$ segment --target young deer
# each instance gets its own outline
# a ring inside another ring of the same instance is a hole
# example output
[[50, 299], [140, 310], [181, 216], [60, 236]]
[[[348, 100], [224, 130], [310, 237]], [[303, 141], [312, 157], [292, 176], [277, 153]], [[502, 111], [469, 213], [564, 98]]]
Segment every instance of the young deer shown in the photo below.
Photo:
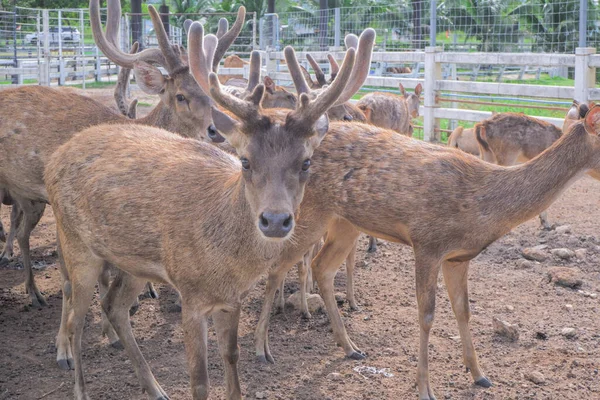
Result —
[[401, 96], [389, 93], [376, 92], [367, 94], [361, 98], [357, 104], [358, 108], [364, 113], [368, 122], [373, 125], [393, 130], [401, 134], [411, 137], [413, 133], [413, 129], [411, 119], [419, 116], [419, 96], [422, 91], [421, 83], [417, 85], [414, 93], [407, 93], [400, 82], [399, 87]]
[[465, 152], [473, 155], [479, 157], [480, 155], [479, 150], [479, 146], [475, 134], [474, 128], [465, 128], [461, 126], [457, 126], [448, 138], [448, 146], [450, 147], [457, 148]]
[[[146, 118], [131, 120], [90, 98], [66, 91], [37, 86], [6, 90], [0, 98], [0, 137], [4, 138], [0, 143], [0, 189], [8, 190], [22, 213], [21, 229], [16, 233], [23, 260], [26, 290], [34, 306], [39, 307], [47, 303], [35, 284], [30, 259], [29, 237], [42, 215], [48, 200], [42, 176], [45, 164], [53, 151], [78, 132], [90, 126], [105, 123], [125, 123], [157, 126], [187, 137], [210, 140], [208, 129], [211, 123], [211, 100], [198, 85], [188, 70], [187, 57], [179, 48], [170, 44], [159, 16], [154, 8], [149, 8], [161, 49], [148, 49], [136, 54], [123, 53], [115, 46], [121, 12], [119, 0], [108, 0], [107, 33], [105, 37], [101, 27], [98, 0], [91, 0], [90, 5], [90, 14], [95, 40], [105, 55], [123, 68], [134, 68], [140, 88], [148, 93], [159, 94], [161, 101]], [[152, 63], [162, 65], [171, 74], [166, 78]], [[236, 25], [242, 25], [245, 11], [241, 6]], [[219, 42], [217, 50], [221, 49], [221, 55], [226, 51]], [[1, 257], [5, 258], [9, 255], [6, 247]]]
[[353, 246], [359, 230], [393, 241], [412, 246], [415, 255], [417, 305], [419, 309], [420, 341], [417, 382], [420, 399], [436, 399], [429, 380], [428, 363], [429, 334], [433, 324], [438, 274], [441, 267], [458, 325], [463, 347], [464, 362], [476, 384], [486, 387], [491, 385], [479, 365], [468, 324], [470, 317], [467, 281], [468, 263], [490, 244], [518, 225], [530, 219], [545, 209], [573, 182], [589, 169], [600, 169], [600, 106], [595, 106], [587, 115], [584, 123], [579, 123], [536, 158], [520, 165], [509, 167], [494, 165], [454, 149], [411, 139], [395, 133], [366, 125], [332, 123], [327, 137], [313, 156], [314, 166], [310, 183], [306, 188], [294, 240], [286, 244], [278, 267], [269, 276], [265, 301], [256, 334], [256, 351], [260, 359], [273, 361], [268, 346], [266, 329], [272, 300], [281, 279], [314, 240], [327, 231], [326, 243], [312, 263], [313, 273], [323, 296], [337, 342], [351, 359], [365, 357], [347, 335], [334, 298], [333, 280], [337, 269]]
[[[83, 131], [56, 151], [46, 169], [45, 175], [50, 201], [55, 212], [62, 253], [68, 275], [68, 330], [75, 362], [75, 399], [87, 399], [81, 359], [81, 339], [85, 316], [98, 277], [105, 263], [109, 262], [128, 274], [119, 274], [102, 301], [102, 306], [126, 349], [141, 384], [150, 399], [166, 399], [167, 395], [154, 378], [134, 339], [129, 321], [128, 307], [147, 279], [168, 283], [181, 294], [183, 327], [193, 399], [207, 399], [209, 387], [207, 363], [207, 317], [212, 315], [225, 368], [227, 399], [242, 399], [237, 370], [238, 353], [237, 330], [242, 299], [294, 235], [295, 220], [309, 174], [312, 153], [328, 131], [327, 109], [353, 95], [352, 87], [345, 87], [352, 77], [355, 49], [348, 51], [340, 73], [341, 78], [314, 100], [302, 94], [297, 109], [287, 112], [284, 123], [276, 119], [277, 110], [265, 110], [259, 105], [265, 88], [260, 84], [246, 101], [222, 91], [217, 76], [206, 67], [201, 24], [193, 23], [189, 30], [190, 68], [200, 85], [211, 93], [214, 100], [242, 122], [237, 121], [215, 108], [212, 113], [214, 124], [236, 150], [240, 160], [207, 144], [187, 139], [151, 127], [104, 125]], [[375, 31], [369, 30], [362, 34], [372, 45]]]

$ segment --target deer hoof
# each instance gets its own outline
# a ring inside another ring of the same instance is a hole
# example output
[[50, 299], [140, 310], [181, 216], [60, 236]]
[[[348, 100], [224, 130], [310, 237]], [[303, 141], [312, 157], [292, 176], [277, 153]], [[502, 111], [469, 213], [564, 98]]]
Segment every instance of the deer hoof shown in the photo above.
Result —
[[483, 377], [476, 381], [475, 380], [475, 385], [485, 388], [488, 388], [493, 386], [492, 382], [487, 378], [485, 377]]
[[110, 344], [110, 348], [111, 347], [118, 350], [123, 350], [124, 348], [124, 347], [120, 340], [118, 340]]
[[353, 353], [347, 356], [349, 359], [356, 360], [362, 360], [366, 358], [366, 354], [365, 354], [361, 352], [354, 351]]
[[0, 259], [0, 267], [2, 267], [9, 264], [10, 260], [5, 256]]
[[169, 305], [168, 311], [172, 313], [181, 313], [182, 309], [180, 304], [174, 304], [170, 306]]
[[38, 293], [35, 294], [31, 296], [31, 301], [32, 307], [37, 308], [35, 309], [40, 309], [45, 306], [47, 306], [47, 302], [46, 301], [42, 295]]
[[166, 396], [161, 396], [155, 399], [158, 400], [169, 400], [169, 397], [165, 395]]
[[74, 360], [71, 358], [67, 359], [63, 359], [57, 360], [58, 365], [60, 369], [68, 371], [69, 370], [74, 369]]
[[378, 248], [377, 249], [377, 245], [372, 245], [374, 246], [369, 246], [367, 249], [367, 253], [374, 253], [376, 252]]
[[312, 318], [312, 314], [311, 316], [310, 312], [302, 312], [302, 315], [303, 319], [304, 319], [308, 320]]

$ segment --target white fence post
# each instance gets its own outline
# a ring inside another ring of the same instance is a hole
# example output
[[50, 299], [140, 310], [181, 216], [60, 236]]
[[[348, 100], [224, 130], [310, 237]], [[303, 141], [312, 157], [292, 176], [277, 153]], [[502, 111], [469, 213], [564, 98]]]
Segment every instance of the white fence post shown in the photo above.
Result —
[[59, 68], [59, 86], [63, 86], [65, 83], [65, 66], [62, 47], [62, 11], [58, 9], [58, 46]]
[[595, 85], [595, 81], [596, 73], [595, 68], [589, 66], [590, 56], [596, 53], [596, 49], [587, 47], [582, 48], [576, 48], [575, 55], [575, 68], [574, 99], [582, 103], [587, 103], [589, 98], [588, 93], [588, 88], [593, 88]]
[[440, 141], [439, 128], [439, 121], [436, 121], [435, 117], [436, 99], [437, 95], [436, 86], [436, 82], [441, 79], [442, 75], [441, 67], [441, 63], [436, 61], [436, 55], [443, 50], [439, 47], [426, 46], [425, 51], [425, 67], [424, 76], [425, 80], [424, 85], [424, 119], [423, 128], [424, 132], [423, 141]]
[[50, 68], [51, 56], [49, 46], [50, 37], [49, 36], [49, 10], [45, 9], [42, 12], [42, 25], [43, 45], [43, 56], [44, 62], [40, 64], [40, 85], [50, 86]]
[[335, 8], [334, 11], [334, 45], [336, 49], [340, 48], [341, 36], [341, 17], [340, 8]]
[[86, 66], [85, 43], [85, 38], [84, 31], [85, 33], [84, 12], [82, 8], [79, 13], [80, 23], [80, 41], [79, 46], [80, 44], [81, 65], [82, 83], [82, 89], [86, 89]]

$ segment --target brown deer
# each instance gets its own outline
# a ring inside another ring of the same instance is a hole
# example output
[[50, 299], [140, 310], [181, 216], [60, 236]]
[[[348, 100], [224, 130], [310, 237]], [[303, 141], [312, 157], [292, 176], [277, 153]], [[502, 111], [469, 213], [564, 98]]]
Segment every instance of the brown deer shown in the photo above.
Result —
[[[171, 46], [157, 12], [152, 7], [150, 12], [161, 49], [148, 49], [136, 54], [122, 53], [115, 44], [121, 12], [119, 1], [108, 1], [107, 34], [103, 33], [100, 21], [98, 0], [91, 0], [90, 5], [90, 14], [94, 36], [99, 47], [107, 57], [122, 67], [133, 69], [136, 74], [138, 84], [145, 92], [159, 94], [161, 101], [146, 118], [132, 120], [122, 116], [92, 99], [72, 92], [41, 87], [26, 87], [4, 91], [0, 101], [0, 137], [4, 138], [0, 144], [0, 189], [7, 189], [22, 212], [22, 228], [16, 234], [21, 251], [26, 278], [25, 286], [34, 306], [39, 307], [47, 303], [35, 284], [31, 264], [29, 244], [30, 234], [43, 214], [47, 198], [42, 176], [45, 163], [54, 150], [76, 133], [90, 126], [105, 123], [128, 123], [157, 126], [187, 137], [210, 140], [211, 100], [198, 85], [188, 70], [187, 57], [178, 46]], [[222, 56], [233, 39], [229, 38], [225, 44], [218, 44], [214, 58]], [[236, 23], [232, 29], [242, 25], [246, 10], [241, 6]], [[163, 65], [170, 74], [167, 78], [153, 64]], [[220, 138], [215, 130], [215, 139]]]
[[361, 98], [357, 104], [358, 108], [364, 113], [368, 122], [373, 125], [393, 130], [401, 134], [408, 136], [412, 136], [413, 130], [411, 119], [419, 116], [419, 97], [422, 91], [422, 87], [419, 83], [415, 89], [414, 93], [407, 93], [400, 82], [399, 87], [401, 96], [390, 93], [376, 92], [367, 94]]
[[[314, 168], [301, 205], [295, 244], [287, 243], [277, 269], [270, 273], [263, 309], [257, 330], [256, 349], [259, 359], [272, 361], [266, 338], [266, 328], [273, 296], [281, 280], [315, 238], [327, 231], [326, 243], [312, 263], [313, 273], [324, 299], [336, 340], [350, 358], [364, 357], [346, 333], [334, 296], [333, 280], [337, 269], [353, 246], [359, 230], [389, 240], [412, 246], [415, 254], [417, 303], [419, 308], [420, 342], [417, 382], [420, 399], [435, 399], [429, 380], [428, 365], [429, 334], [433, 323], [438, 274], [441, 267], [458, 325], [463, 347], [464, 361], [476, 384], [486, 387], [492, 385], [479, 366], [468, 324], [470, 318], [467, 281], [468, 263], [490, 244], [518, 225], [530, 219], [548, 207], [568, 186], [588, 170], [600, 168], [600, 106], [595, 106], [587, 115], [584, 122], [579, 123], [536, 158], [518, 166], [506, 167], [495, 165], [454, 149], [407, 138], [389, 131], [365, 125], [331, 123], [329, 134], [313, 156]], [[442, 192], [452, 194], [448, 196], [438, 196]], [[305, 242], [304, 235], [311, 234]]]
[[460, 150], [478, 157], [480, 155], [479, 150], [479, 146], [475, 134], [474, 128], [466, 128], [466, 129], [462, 126], [457, 126], [448, 138], [448, 146], [460, 149]]
[[[111, 263], [128, 274], [119, 274], [102, 300], [102, 306], [126, 349], [143, 389], [150, 399], [166, 399], [167, 395], [154, 378], [135, 341], [129, 321], [128, 307], [147, 279], [171, 284], [181, 293], [183, 327], [193, 399], [207, 399], [209, 387], [207, 361], [207, 317], [212, 315], [225, 368], [227, 399], [242, 399], [237, 370], [238, 353], [237, 334], [241, 300], [268, 268], [287, 242], [293, 241], [296, 217], [308, 177], [312, 154], [328, 131], [329, 123], [325, 113], [328, 108], [351, 97], [355, 88], [353, 84], [355, 51], [350, 49], [340, 70], [340, 78], [313, 100], [303, 94], [295, 111], [285, 111], [284, 120], [275, 118], [281, 111], [264, 109], [260, 105], [265, 86], [258, 85], [250, 98], [242, 100], [222, 91], [217, 76], [206, 68], [201, 24], [193, 23], [189, 30], [190, 68], [200, 85], [210, 91], [213, 99], [241, 122], [216, 109], [212, 112], [214, 124], [236, 150], [238, 159], [207, 144], [177, 136], [152, 127], [104, 125], [85, 130], [56, 151], [46, 169], [45, 177], [50, 201], [55, 212], [60, 243], [68, 278], [67, 299], [68, 331], [73, 350], [75, 369], [75, 399], [87, 399], [81, 359], [81, 339], [84, 321], [96, 281], [106, 262]], [[365, 50], [371, 51], [376, 32], [369, 30], [362, 34]], [[361, 64], [370, 61], [368, 55], [362, 54]], [[289, 47], [284, 51], [288, 55], [294, 51]], [[113, 207], [124, 203], [128, 207]]]
[[[523, 114], [511, 113], [499, 113], [475, 125], [474, 130], [480, 150], [481, 158], [486, 161], [500, 165], [509, 166], [532, 159], [552, 145], [563, 133], [559, 128], [552, 124]], [[539, 216], [540, 222], [544, 229], [551, 229], [552, 225], [548, 221], [547, 212], [543, 211]], [[588, 109], [585, 103], [581, 106], [574, 104], [578, 118], [580, 111], [584, 116]], [[565, 121], [573, 121], [572, 108], [567, 115]], [[568, 126], [572, 126], [572, 122], [568, 122]]]

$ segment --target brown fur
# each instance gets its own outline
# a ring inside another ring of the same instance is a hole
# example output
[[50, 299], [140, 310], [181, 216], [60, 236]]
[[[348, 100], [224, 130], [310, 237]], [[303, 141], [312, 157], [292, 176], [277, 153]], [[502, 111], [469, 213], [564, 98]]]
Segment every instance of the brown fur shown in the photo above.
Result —
[[420, 84], [415, 88], [415, 93], [406, 93], [402, 84], [399, 84], [401, 95], [399, 96], [391, 93], [377, 92], [367, 94], [360, 99], [357, 105], [364, 113], [368, 122], [373, 125], [392, 130], [407, 136], [412, 136], [413, 130], [411, 119], [419, 116], [419, 98], [422, 88]]
[[362, 358], [360, 351], [347, 335], [335, 301], [333, 282], [337, 269], [351, 249], [360, 230], [384, 239], [407, 244], [413, 247], [416, 261], [416, 282], [421, 336], [417, 380], [420, 399], [434, 399], [427, 367], [430, 328], [433, 323], [438, 273], [441, 266], [458, 324], [463, 346], [465, 364], [478, 384], [488, 387], [489, 383], [479, 366], [468, 326], [470, 317], [467, 284], [468, 263], [491, 243], [521, 223], [531, 218], [547, 207], [571, 183], [588, 169], [598, 168], [600, 161], [600, 129], [597, 122], [600, 108], [596, 108], [594, 114], [586, 118], [586, 127], [580, 124], [556, 142], [540, 156], [527, 163], [509, 168], [490, 164], [457, 150], [410, 139], [382, 129], [365, 125], [332, 123], [329, 134], [314, 155], [314, 169], [300, 209], [300, 218], [294, 240], [286, 244], [279, 267], [270, 274], [264, 306], [256, 333], [256, 349], [258, 358], [272, 360], [266, 339], [268, 319], [273, 295], [286, 271], [302, 256], [303, 252], [327, 230], [327, 241], [311, 265], [326, 305], [336, 341], [350, 358]]
[[479, 149], [479, 145], [476, 138], [474, 128], [469, 128], [465, 129], [461, 126], [458, 126], [451, 134], [448, 138], [448, 146], [457, 148], [465, 152], [476, 156], [480, 155]]
[[[128, 274], [119, 274], [103, 298], [102, 306], [129, 355], [142, 387], [152, 399], [165, 399], [166, 395], [151, 373], [132, 335], [128, 309], [146, 279], [168, 283], [181, 293], [184, 333], [193, 399], [208, 398], [207, 343], [207, 317], [212, 314], [224, 363], [228, 399], [241, 399], [241, 392], [237, 372], [237, 329], [241, 300], [279, 253], [285, 240], [291, 237], [295, 220], [309, 174], [307, 164], [328, 129], [328, 120], [323, 114], [345, 91], [345, 84], [351, 75], [355, 53], [348, 51], [339, 79], [312, 102], [304, 95], [297, 109], [282, 115], [281, 110], [264, 110], [260, 106], [265, 87], [259, 84], [246, 101], [223, 92], [215, 73], [209, 75], [210, 93], [216, 102], [237, 117], [240, 123], [214, 108], [213, 122], [235, 149], [240, 160], [209, 145], [183, 138], [155, 128], [120, 125], [101, 125], [81, 132], [57, 150], [46, 168], [45, 181], [56, 218], [61, 250], [65, 265], [65, 295], [68, 300], [63, 306], [68, 318], [63, 318], [72, 347], [75, 373], [75, 398], [87, 398], [81, 362], [81, 338], [84, 320], [97, 279], [105, 263], [111, 263]], [[195, 21], [189, 28], [191, 43], [201, 41], [202, 26]], [[275, 214], [288, 217], [279, 230], [274, 230]], [[197, 60], [202, 49], [190, 46], [190, 60]]]

